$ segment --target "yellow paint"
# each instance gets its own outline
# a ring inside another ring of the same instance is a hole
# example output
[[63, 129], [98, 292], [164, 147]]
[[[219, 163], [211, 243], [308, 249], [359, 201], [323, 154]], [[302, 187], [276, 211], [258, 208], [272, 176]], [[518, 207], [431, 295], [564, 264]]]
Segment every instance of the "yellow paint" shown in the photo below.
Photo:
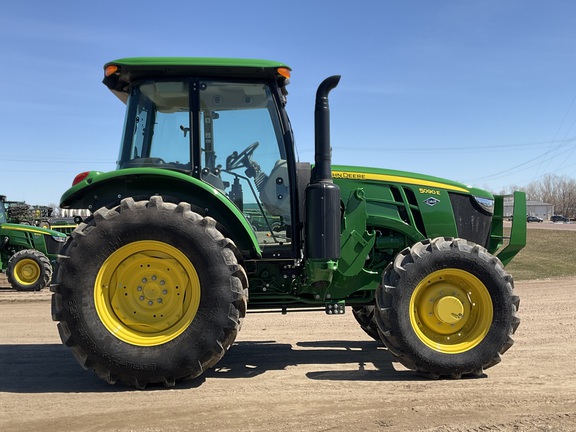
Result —
[[415, 287], [410, 300], [410, 322], [415, 333], [424, 344], [436, 351], [448, 354], [457, 354], [466, 352], [477, 346], [486, 336], [492, 323], [494, 311], [491, 297], [485, 285], [475, 276], [463, 270], [452, 268], [447, 268], [433, 272], [427, 276]]
[[353, 172], [341, 171], [332, 171], [333, 178], [338, 179], [352, 180], [389, 182], [409, 184], [431, 188], [438, 188], [466, 193], [470, 192], [467, 189], [439, 182], [419, 179], [402, 176], [383, 174]]
[[32, 259], [22, 259], [15, 264], [13, 275], [14, 277], [19, 284], [25, 286], [27, 285], [30, 286], [36, 283], [40, 277], [41, 273], [41, 269], [38, 263]]
[[44, 235], [46, 234], [46, 232], [36, 229], [35, 229], [29, 225], [24, 225], [21, 227], [15, 227], [11, 226], [9, 227], [3, 226], [2, 228], [6, 230], [23, 231], [27, 232], [31, 232], [35, 234]]
[[200, 281], [195, 267], [183, 253], [171, 245], [158, 241], [145, 240], [131, 243], [120, 248], [111, 254], [101, 267], [95, 280], [94, 291], [95, 308], [102, 323], [108, 331], [124, 342], [138, 346], [156, 346], [170, 341], [182, 334], [192, 322], [198, 310], [201, 294]]

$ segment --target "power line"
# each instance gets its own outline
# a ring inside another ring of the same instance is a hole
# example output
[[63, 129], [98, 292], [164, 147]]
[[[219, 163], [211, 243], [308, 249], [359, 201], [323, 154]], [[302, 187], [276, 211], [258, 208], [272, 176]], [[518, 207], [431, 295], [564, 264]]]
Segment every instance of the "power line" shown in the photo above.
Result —
[[[548, 142], [535, 142], [531, 143], [503, 144], [488, 145], [449, 147], [439, 147], [435, 146], [419, 147], [390, 148], [386, 148], [386, 153], [426, 153], [449, 152], [491, 151], [497, 149], [501, 151], [514, 150], [521, 148], [541, 146], [550, 143]], [[370, 147], [359, 147], [355, 146], [351, 147], [333, 146], [333, 151], [352, 151], [356, 152], [361, 151], [367, 151], [372, 152], [376, 149], [374, 146]], [[573, 142], [574, 138], [568, 140], [559, 142], [561, 146]]]
[[[560, 132], [563, 126], [566, 121], [571, 110], [573, 106], [576, 101], [576, 94], [572, 99], [570, 104], [563, 117], [563, 118], [550, 143], [547, 154], [557, 150], [564, 145], [562, 144], [565, 140], [560, 141], [560, 144], [556, 146], [552, 149], [552, 145], [556, 142], [556, 138]], [[545, 171], [547, 167], [547, 164], [545, 164], [536, 171], [535, 176], [538, 176], [540, 173], [540, 171]], [[575, 119], [564, 135], [565, 139], [574, 124]]]
[[[569, 148], [564, 151], [555, 155], [550, 156], [546, 157], [551, 151], [546, 151], [546, 152], [515, 166], [488, 176], [481, 177], [470, 179], [474, 181], [485, 180], [490, 180], [505, 177], [500, 174], [508, 175], [519, 172], [524, 171], [527, 169], [531, 168], [537, 164], [527, 165], [538, 160], [538, 164], [542, 164], [542, 163], [547, 162], [565, 153], [575, 151], [571, 148]], [[576, 137], [574, 137], [569, 140], [565, 142], [565, 144], [570, 143], [576, 141]], [[523, 167], [526, 166], [525, 168], [518, 170], [516, 169]]]
[[88, 160], [67, 159], [69, 160], [58, 158], [42, 158], [26, 157], [22, 157], [2, 157], [2, 161], [7, 162], [15, 162], [38, 163], [48, 163], [79, 164], [84, 164], [82, 163], [91, 164], [110, 164], [110, 163], [114, 164], [116, 163], [109, 160], [97, 160], [92, 159]]

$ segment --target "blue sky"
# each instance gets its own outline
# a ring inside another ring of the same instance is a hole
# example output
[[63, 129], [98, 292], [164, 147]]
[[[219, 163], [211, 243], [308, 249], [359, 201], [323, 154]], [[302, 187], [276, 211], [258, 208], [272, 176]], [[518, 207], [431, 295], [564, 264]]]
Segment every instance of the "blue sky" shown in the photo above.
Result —
[[0, 5], [0, 194], [32, 204], [57, 203], [77, 173], [88, 170], [114, 170], [122, 129], [123, 105], [101, 84], [103, 63], [117, 58], [133, 56], [202, 56], [262, 58], [285, 62], [293, 68], [288, 106], [301, 161], [313, 161], [313, 116], [315, 88], [327, 75], [342, 74], [340, 85], [331, 94], [333, 163], [400, 169], [444, 177], [498, 192], [513, 185], [523, 186], [549, 173], [576, 178], [576, 2], [568, 0], [402, 1], [383, 0], [360, 2], [342, 1], [232, 2], [167, 1], [158, 3], [127, 0], [119, 3], [21, 0]]

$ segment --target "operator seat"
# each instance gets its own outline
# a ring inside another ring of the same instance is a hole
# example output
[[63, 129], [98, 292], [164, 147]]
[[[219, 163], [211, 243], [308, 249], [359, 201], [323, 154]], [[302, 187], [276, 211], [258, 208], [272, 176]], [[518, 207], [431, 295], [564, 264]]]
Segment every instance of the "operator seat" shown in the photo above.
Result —
[[260, 199], [266, 210], [273, 216], [281, 216], [286, 225], [291, 225], [291, 218], [288, 171], [286, 160], [278, 160], [275, 165], [270, 174], [263, 184], [258, 188], [260, 193]]

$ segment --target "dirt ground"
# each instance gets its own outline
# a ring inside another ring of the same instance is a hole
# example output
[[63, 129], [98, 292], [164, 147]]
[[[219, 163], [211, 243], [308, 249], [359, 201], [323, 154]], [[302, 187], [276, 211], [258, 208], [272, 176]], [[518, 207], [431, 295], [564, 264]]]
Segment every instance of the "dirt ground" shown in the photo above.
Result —
[[20, 293], [9, 289], [4, 275], [0, 275], [0, 431], [191, 431], [339, 431], [576, 431], [576, 278], [516, 283], [516, 290], [521, 297], [521, 323], [515, 338], [516, 343], [503, 357], [502, 363], [488, 370], [484, 378], [434, 381], [421, 378], [401, 367], [385, 350], [363, 333], [348, 310], [345, 315], [329, 316], [321, 312], [281, 313], [250, 313], [234, 346], [216, 367], [197, 380], [170, 389], [153, 388], [142, 391], [132, 390], [120, 385], [110, 386], [79, 366], [68, 348], [63, 346], [50, 316], [50, 292]]

